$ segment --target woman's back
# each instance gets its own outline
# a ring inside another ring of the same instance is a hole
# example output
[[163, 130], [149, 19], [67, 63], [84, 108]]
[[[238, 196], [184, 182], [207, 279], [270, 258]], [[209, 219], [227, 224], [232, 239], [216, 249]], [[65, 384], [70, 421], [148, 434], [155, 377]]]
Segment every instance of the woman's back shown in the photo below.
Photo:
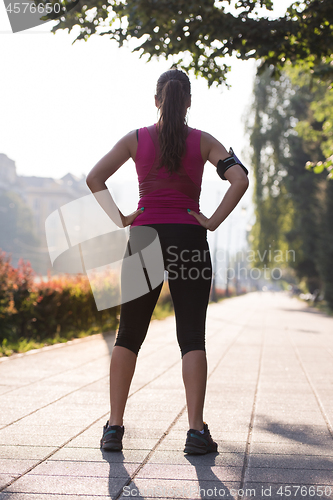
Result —
[[169, 172], [163, 165], [160, 169], [160, 153], [159, 140], [156, 125], [142, 128], [138, 132], [138, 144], [135, 161], [139, 184], [140, 199], [138, 209], [144, 207], [144, 213], [134, 221], [133, 226], [146, 224], [165, 223], [176, 223], [200, 225], [193, 217], [188, 214], [187, 209], [199, 211], [199, 201], [204, 163], [200, 149], [201, 131], [196, 129], [188, 129], [185, 146], [185, 153], [176, 172]]

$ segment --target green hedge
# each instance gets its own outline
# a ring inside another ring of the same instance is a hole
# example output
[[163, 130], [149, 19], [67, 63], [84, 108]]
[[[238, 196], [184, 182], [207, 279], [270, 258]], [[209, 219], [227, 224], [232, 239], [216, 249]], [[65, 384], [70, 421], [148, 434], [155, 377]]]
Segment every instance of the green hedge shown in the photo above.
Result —
[[89, 330], [92, 326], [103, 326], [107, 325], [109, 329], [116, 329], [118, 323], [119, 307], [98, 311], [96, 307], [93, 295], [87, 277], [82, 275], [73, 276], [49, 277], [47, 281], [36, 282], [36, 276], [29, 263], [20, 260], [17, 269], [11, 265], [10, 258], [4, 252], [0, 252], [0, 341], [15, 342], [22, 338], [32, 338], [39, 341], [55, 336], [61, 335], [71, 331]]
[[[48, 276], [47, 281], [42, 280], [36, 281], [37, 276], [28, 262], [19, 261], [17, 268], [13, 267], [9, 256], [0, 250], [0, 356], [20, 352], [58, 342], [64, 342], [72, 338], [85, 336], [94, 333], [116, 330], [119, 322], [120, 306], [98, 312], [88, 278], [84, 275], [52, 277]], [[173, 312], [173, 307], [168, 285], [164, 283], [157, 305], [151, 319], [162, 319]], [[103, 280], [103, 285], [109, 286], [110, 290], [114, 289], [113, 281], [108, 275], [98, 278]]]

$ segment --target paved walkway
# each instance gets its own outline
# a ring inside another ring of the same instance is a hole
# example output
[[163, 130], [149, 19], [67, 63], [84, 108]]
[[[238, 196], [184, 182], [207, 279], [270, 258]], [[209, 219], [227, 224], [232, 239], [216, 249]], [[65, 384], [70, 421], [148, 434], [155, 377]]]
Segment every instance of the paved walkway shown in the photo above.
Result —
[[182, 384], [180, 355], [175, 338], [174, 318], [153, 322], [140, 354], [125, 417], [124, 449], [122, 453], [100, 452], [99, 445], [101, 431], [108, 414], [108, 368], [114, 337], [101, 335], [1, 360], [0, 369], [0, 500], [76, 500], [140, 498], [218, 498], [333, 499], [333, 320], [284, 293], [255, 292], [210, 306], [207, 324], [207, 343], [209, 374], [205, 416], [213, 436], [219, 443], [219, 453], [202, 456], [184, 456], [183, 449], [188, 425]]

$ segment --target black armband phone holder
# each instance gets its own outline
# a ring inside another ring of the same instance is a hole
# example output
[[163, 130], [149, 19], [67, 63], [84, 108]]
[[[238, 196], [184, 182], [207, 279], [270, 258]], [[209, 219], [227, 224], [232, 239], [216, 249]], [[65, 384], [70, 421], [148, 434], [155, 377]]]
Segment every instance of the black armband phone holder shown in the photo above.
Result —
[[231, 156], [226, 158], [223, 160], [219, 160], [217, 166], [217, 172], [220, 178], [224, 180], [227, 180], [224, 175], [227, 170], [231, 167], [237, 164], [241, 166], [247, 175], [248, 175], [248, 171], [235, 154], [232, 148], [230, 148], [229, 153]]

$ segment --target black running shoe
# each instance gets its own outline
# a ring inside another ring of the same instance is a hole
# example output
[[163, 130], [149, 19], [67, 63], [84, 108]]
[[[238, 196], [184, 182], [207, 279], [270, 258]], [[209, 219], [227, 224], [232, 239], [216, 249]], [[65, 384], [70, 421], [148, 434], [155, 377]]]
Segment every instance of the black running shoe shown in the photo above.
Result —
[[122, 440], [124, 433], [124, 426], [112, 425], [114, 426], [109, 426], [109, 422], [108, 420], [103, 428], [103, 435], [100, 442], [100, 446], [102, 450], [109, 451], [122, 451]]
[[184, 453], [193, 454], [204, 454], [213, 452], [217, 452], [218, 445], [213, 440], [208, 429], [208, 425], [204, 422], [204, 434], [197, 430], [191, 429], [187, 432], [187, 439], [185, 444]]

